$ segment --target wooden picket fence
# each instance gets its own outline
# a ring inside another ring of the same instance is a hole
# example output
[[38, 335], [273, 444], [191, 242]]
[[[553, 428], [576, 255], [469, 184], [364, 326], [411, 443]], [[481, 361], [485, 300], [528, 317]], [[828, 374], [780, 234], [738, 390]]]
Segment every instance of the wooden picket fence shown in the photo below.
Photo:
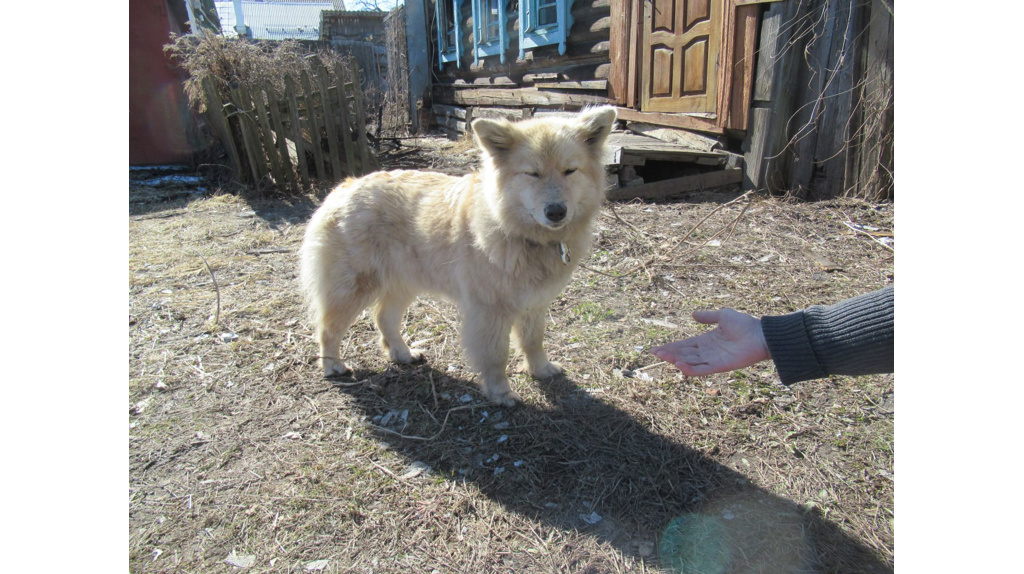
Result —
[[284, 76], [285, 94], [278, 94], [271, 85], [250, 89], [243, 85], [231, 85], [229, 98], [223, 98], [207, 79], [203, 86], [207, 93], [209, 120], [226, 150], [233, 168], [240, 179], [260, 189], [271, 187], [298, 192], [300, 185], [306, 189], [313, 183], [330, 184], [351, 176], [360, 176], [380, 168], [368, 144], [358, 66], [350, 61], [348, 78], [333, 76], [322, 63], [316, 67], [314, 77], [302, 70], [297, 82], [291, 75]]

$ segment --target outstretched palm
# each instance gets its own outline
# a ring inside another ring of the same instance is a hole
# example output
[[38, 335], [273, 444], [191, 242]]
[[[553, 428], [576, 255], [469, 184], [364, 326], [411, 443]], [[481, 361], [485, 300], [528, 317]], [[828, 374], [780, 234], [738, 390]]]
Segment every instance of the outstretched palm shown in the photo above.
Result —
[[696, 321], [705, 324], [717, 324], [716, 328], [697, 336], [656, 347], [652, 351], [657, 357], [674, 365], [687, 376], [701, 376], [729, 371], [746, 367], [771, 357], [764, 339], [759, 319], [732, 309], [723, 309], [716, 311], [694, 311], [693, 316]]

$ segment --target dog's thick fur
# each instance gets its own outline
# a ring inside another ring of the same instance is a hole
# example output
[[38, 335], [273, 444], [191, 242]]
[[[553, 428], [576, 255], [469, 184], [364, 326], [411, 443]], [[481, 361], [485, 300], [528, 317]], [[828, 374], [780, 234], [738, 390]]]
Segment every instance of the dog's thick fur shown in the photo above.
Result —
[[559, 364], [550, 361], [542, 346], [546, 309], [567, 284], [574, 269], [590, 250], [593, 224], [604, 198], [603, 146], [616, 118], [614, 107], [598, 107], [570, 116], [543, 117], [517, 123], [479, 119], [471, 125], [483, 159], [481, 171], [460, 178], [421, 171], [380, 172], [345, 182], [335, 189], [311, 218], [301, 250], [301, 282], [320, 345], [321, 364], [326, 376], [349, 372], [338, 353], [343, 336], [361, 311], [373, 304], [382, 346], [394, 361], [410, 363], [422, 358], [401, 339], [401, 321], [406, 310], [420, 292], [443, 295], [457, 303], [460, 311], [462, 342], [472, 368], [480, 374], [483, 392], [494, 403], [510, 406], [522, 399], [511, 388], [506, 374], [511, 332], [525, 356], [529, 373], [543, 379], [563, 372]]

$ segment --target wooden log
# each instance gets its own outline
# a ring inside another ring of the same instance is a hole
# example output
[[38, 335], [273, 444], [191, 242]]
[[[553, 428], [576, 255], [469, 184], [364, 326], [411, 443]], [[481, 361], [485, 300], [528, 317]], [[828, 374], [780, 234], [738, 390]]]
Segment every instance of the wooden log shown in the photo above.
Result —
[[592, 81], [570, 82], [572, 81], [562, 82], [539, 82], [534, 84], [534, 88], [543, 89], [581, 90], [606, 91], [608, 87], [608, 82], [604, 80], [590, 80]]
[[577, 94], [565, 94], [525, 88], [516, 90], [482, 89], [474, 90], [455, 90], [435, 87], [434, 92], [436, 101], [458, 105], [485, 106], [529, 106], [533, 105], [556, 106], [573, 106], [580, 107], [590, 104], [598, 105], [607, 103], [607, 98], [603, 96], [597, 96]]
[[321, 142], [320, 123], [318, 119], [318, 115], [315, 110], [314, 95], [308, 73], [302, 69], [300, 77], [300, 82], [304, 92], [305, 107], [307, 112], [307, 116], [311, 132], [311, 145], [314, 156], [315, 164], [315, 169], [311, 175], [318, 179], [327, 180], [326, 172]]
[[468, 110], [465, 108], [440, 104], [433, 104], [432, 109], [433, 113], [437, 116], [455, 117], [463, 120], [467, 120]]
[[302, 131], [302, 127], [298, 110], [298, 102], [295, 91], [294, 81], [289, 75], [285, 75], [285, 96], [290, 106], [291, 124], [291, 132], [294, 143], [295, 141], [296, 158], [303, 186], [308, 188], [310, 184], [309, 171], [307, 165], [304, 145], [304, 137]]
[[722, 186], [736, 184], [742, 182], [742, 169], [727, 169], [650, 183], [635, 187], [623, 188], [609, 191], [606, 196], [611, 200], [621, 200], [638, 198], [652, 200], [662, 199], [694, 191], [699, 191]]

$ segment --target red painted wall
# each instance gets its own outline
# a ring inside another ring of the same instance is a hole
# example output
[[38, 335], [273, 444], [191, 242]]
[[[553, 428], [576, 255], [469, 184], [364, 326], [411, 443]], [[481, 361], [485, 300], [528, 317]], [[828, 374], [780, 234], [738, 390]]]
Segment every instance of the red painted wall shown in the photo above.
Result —
[[[129, 48], [130, 71], [129, 128], [129, 165], [182, 163], [190, 160], [193, 152], [186, 136], [184, 122], [191, 121], [183, 91], [182, 78], [162, 49], [169, 41], [169, 35], [172, 29], [177, 33], [183, 32], [183, 24], [171, 17], [166, 0], [133, 0], [130, 5]], [[180, 3], [184, 0], [170, 0]]]

